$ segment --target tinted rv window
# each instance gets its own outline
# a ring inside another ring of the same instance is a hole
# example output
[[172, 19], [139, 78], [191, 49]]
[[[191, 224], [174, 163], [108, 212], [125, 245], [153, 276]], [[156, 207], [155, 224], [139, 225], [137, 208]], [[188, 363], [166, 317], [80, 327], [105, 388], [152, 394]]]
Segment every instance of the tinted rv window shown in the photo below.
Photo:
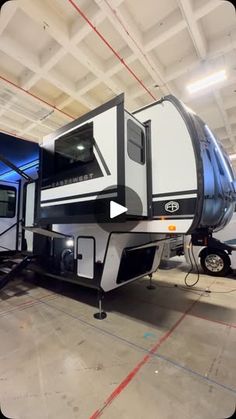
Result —
[[15, 216], [16, 204], [16, 188], [0, 185], [0, 218], [12, 218]]
[[82, 126], [63, 136], [55, 141], [55, 166], [56, 172], [58, 172], [72, 169], [80, 165], [90, 162], [94, 159], [93, 146], [93, 124], [89, 123]]
[[131, 120], [128, 120], [127, 125], [127, 149], [128, 155], [130, 159], [140, 164], [144, 164], [145, 162], [145, 142], [143, 130], [136, 124]]

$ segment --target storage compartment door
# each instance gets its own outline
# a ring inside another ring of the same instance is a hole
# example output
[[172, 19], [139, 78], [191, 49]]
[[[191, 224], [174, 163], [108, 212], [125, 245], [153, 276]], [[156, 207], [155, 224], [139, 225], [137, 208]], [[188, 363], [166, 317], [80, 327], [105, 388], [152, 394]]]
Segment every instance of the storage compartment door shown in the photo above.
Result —
[[92, 279], [94, 278], [94, 274], [95, 252], [95, 239], [92, 237], [79, 237], [77, 243], [77, 275], [83, 277]]

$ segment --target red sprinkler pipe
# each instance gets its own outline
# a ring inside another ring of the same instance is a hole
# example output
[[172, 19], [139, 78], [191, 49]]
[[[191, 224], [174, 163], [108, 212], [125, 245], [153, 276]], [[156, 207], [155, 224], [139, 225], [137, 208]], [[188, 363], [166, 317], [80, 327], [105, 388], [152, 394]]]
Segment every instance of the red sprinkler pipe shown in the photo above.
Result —
[[80, 15], [88, 24], [94, 31], [104, 43], [113, 53], [122, 64], [129, 72], [135, 79], [145, 90], [152, 98], [152, 99], [156, 100], [155, 96], [152, 93], [144, 84], [142, 81], [134, 72], [120, 55], [112, 46], [102, 34], [93, 24], [90, 20], [80, 8], [74, 1], [75, 0], [68, 0], [71, 4], [77, 11]]
[[13, 133], [2, 129], [1, 127], [0, 129], [0, 133], [1, 133], [12, 136], [18, 138], [19, 138], [26, 141], [30, 141], [31, 140], [27, 140], [27, 139], [17, 135], [18, 134], [13, 134]]
[[27, 94], [37, 100], [45, 104], [53, 109], [74, 120], [74, 119], [76, 119], [66, 112], [61, 110], [55, 106], [46, 101], [45, 100], [30, 92], [18, 85], [2, 76], [0, 76], [0, 79], [16, 88], [21, 91]]
[[116, 10], [112, 8], [108, 1], [106, 0], [104, 0], [108, 8], [109, 8], [124, 30], [129, 37], [134, 43], [142, 55], [148, 63], [150, 67], [151, 67], [154, 72], [155, 70], [149, 60], [145, 53], [142, 50], [139, 46], [134, 38], [133, 38], [124, 24], [117, 14]]

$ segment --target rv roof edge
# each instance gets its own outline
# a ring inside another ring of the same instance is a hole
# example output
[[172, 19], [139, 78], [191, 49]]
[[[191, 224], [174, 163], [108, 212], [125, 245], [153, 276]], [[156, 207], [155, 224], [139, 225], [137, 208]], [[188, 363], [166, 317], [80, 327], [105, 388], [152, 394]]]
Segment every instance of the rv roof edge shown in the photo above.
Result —
[[124, 93], [122, 93], [101, 105], [75, 119], [75, 120], [54, 131], [52, 132], [54, 133], [46, 135], [44, 138], [45, 141], [49, 141], [53, 138], [58, 137], [64, 133], [66, 131], [72, 130], [74, 127], [81, 124], [89, 119], [92, 119], [94, 116], [104, 112], [112, 107], [116, 106], [121, 103], [124, 103]]

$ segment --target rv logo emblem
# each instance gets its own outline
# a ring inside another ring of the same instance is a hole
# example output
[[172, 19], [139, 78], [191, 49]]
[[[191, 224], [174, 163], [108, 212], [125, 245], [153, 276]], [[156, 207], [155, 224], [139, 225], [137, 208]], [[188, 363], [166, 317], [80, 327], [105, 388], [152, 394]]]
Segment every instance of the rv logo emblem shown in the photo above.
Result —
[[168, 212], [173, 213], [177, 211], [178, 211], [179, 207], [179, 203], [175, 201], [169, 201], [169, 202], [165, 204], [165, 210]]

